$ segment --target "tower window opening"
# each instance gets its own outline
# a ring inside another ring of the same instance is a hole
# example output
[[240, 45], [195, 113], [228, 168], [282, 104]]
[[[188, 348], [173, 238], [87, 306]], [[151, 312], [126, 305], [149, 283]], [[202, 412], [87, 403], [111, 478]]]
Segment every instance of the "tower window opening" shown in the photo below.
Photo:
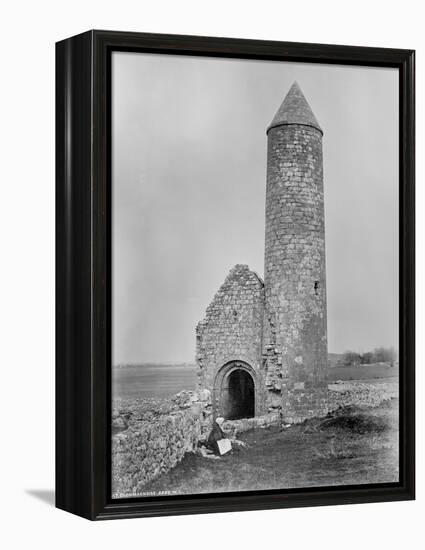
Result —
[[315, 295], [318, 295], [319, 293], [319, 287], [320, 289], [319, 281], [316, 280], [314, 283], [314, 287]]

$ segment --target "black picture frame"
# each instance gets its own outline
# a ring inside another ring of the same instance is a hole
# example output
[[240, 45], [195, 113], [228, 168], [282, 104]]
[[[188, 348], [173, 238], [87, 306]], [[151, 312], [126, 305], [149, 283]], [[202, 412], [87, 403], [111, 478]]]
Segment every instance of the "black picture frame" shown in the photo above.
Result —
[[[414, 385], [415, 289], [414, 285], [415, 263], [415, 211], [414, 207], [415, 143], [414, 51], [410, 50], [154, 34], [93, 30], [56, 43], [56, 380], [56, 507], [92, 520], [182, 514], [405, 500], [415, 499], [415, 392]], [[110, 378], [111, 304], [110, 271], [111, 213], [110, 60], [112, 51], [127, 51], [264, 60], [274, 60], [397, 68], [399, 72], [399, 197], [400, 257], [399, 287], [400, 305], [400, 483], [371, 485], [183, 496], [150, 497], [114, 500], [110, 498]]]

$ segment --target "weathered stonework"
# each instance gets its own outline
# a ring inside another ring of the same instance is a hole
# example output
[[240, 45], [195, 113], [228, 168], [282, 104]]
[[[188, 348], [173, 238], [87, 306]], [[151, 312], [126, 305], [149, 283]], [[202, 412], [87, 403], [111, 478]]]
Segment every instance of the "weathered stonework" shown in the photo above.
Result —
[[267, 366], [266, 386], [282, 393], [282, 405], [285, 417], [306, 417], [315, 415], [327, 405], [320, 403], [326, 396], [326, 372], [327, 356], [326, 311], [325, 245], [321, 130], [311, 126], [291, 124], [271, 128], [268, 134], [268, 160], [266, 206], [265, 272], [265, 311], [263, 341], [263, 351]]
[[137, 496], [143, 493], [144, 485], [176, 466], [188, 452], [197, 452], [199, 442], [206, 440], [211, 429], [212, 421], [210, 391], [204, 390], [199, 392], [183, 391], [169, 399], [156, 400], [136, 399], [117, 402], [113, 414], [112, 428], [118, 428], [119, 432], [112, 435], [112, 492], [114, 499], [126, 496]]
[[[213, 393], [213, 410], [215, 416], [222, 415], [230, 419], [241, 418], [244, 412], [249, 416], [258, 416], [278, 410], [284, 422], [298, 422], [310, 417], [326, 414], [327, 408], [326, 373], [327, 369], [327, 340], [326, 289], [322, 131], [299, 87], [295, 82], [267, 130], [268, 140], [265, 251], [265, 284], [245, 266], [235, 266], [207, 310], [206, 318], [197, 326], [197, 359], [200, 388], [209, 388]], [[249, 405], [251, 397], [255, 402], [254, 406]]]
[[225, 414], [223, 408], [224, 394], [227, 380], [232, 373], [233, 366], [246, 371], [253, 378], [255, 397], [255, 415], [262, 414], [264, 407], [264, 396], [265, 380], [262, 368], [262, 328], [264, 312], [264, 285], [262, 280], [245, 265], [236, 265], [229, 274], [207, 309], [205, 318], [197, 325], [197, 358], [199, 387], [211, 389], [215, 416]]

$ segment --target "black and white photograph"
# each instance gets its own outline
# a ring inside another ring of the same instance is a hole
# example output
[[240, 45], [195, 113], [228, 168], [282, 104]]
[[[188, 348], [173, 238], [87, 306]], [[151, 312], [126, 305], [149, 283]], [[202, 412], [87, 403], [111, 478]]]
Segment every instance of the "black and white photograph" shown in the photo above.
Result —
[[111, 496], [115, 499], [399, 483], [399, 71], [395, 68], [317, 63], [223, 58], [117, 51], [111, 57]]
[[337, 2], [330, 0], [294, 2], [219, 0], [209, 4], [193, 0], [172, 1], [24, 0], [2, 4], [2, 83], [0, 90], [2, 268], [0, 272], [2, 356], [1, 540], [5, 550], [125, 550], [138, 547], [149, 550], [277, 550], [393, 550], [416, 549], [423, 534], [425, 477], [420, 470], [425, 459], [425, 338], [425, 245], [425, 186], [415, 183], [425, 180], [425, 108], [425, 32], [419, 2]]

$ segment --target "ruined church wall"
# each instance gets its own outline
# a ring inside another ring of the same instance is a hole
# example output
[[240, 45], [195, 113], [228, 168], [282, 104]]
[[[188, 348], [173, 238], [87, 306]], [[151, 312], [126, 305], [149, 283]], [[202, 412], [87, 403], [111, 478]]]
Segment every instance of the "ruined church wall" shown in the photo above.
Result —
[[262, 355], [262, 329], [264, 306], [264, 285], [257, 275], [244, 265], [236, 265], [229, 274], [207, 309], [205, 319], [197, 325], [197, 352], [196, 357], [198, 368], [198, 380], [200, 388], [207, 388], [213, 391], [215, 378], [218, 372], [225, 364], [235, 360], [243, 361], [252, 367], [256, 379], [255, 383], [258, 388], [264, 388], [263, 374], [261, 369]]

